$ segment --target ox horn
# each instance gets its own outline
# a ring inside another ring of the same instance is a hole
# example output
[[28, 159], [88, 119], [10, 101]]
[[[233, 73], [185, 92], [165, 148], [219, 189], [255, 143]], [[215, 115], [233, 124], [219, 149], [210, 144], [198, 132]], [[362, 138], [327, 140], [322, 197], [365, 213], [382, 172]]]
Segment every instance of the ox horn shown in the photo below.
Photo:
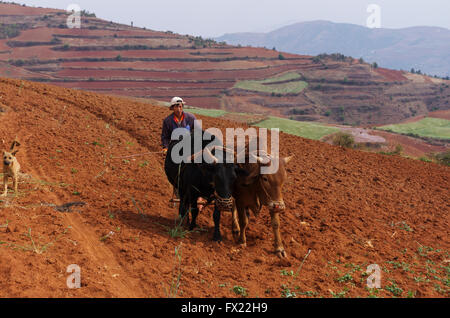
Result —
[[211, 158], [214, 163], [215, 164], [219, 162], [218, 158], [214, 156], [211, 152], [211, 151], [207, 146], [205, 149], [200, 151], [196, 153], [191, 156], [191, 162], [195, 162], [195, 159], [199, 157], [200, 156], [204, 155], [204, 156], [209, 158], [210, 160]]
[[261, 152], [260, 150], [260, 155], [263, 155], [261, 156], [257, 155], [258, 151], [256, 150], [252, 152], [248, 155], [256, 159], [258, 163], [263, 165], [267, 165], [271, 164], [271, 159], [270, 155], [266, 152], [262, 150]]
[[236, 156], [236, 152], [234, 150], [227, 148], [223, 146], [217, 145], [213, 145], [215, 146], [211, 147], [211, 151], [214, 150], [216, 151], [219, 150], [223, 151], [227, 153], [234, 154], [232, 155]]
[[292, 160], [294, 156], [291, 156], [287, 157], [283, 158], [283, 159], [285, 163], [286, 164], [287, 164]]

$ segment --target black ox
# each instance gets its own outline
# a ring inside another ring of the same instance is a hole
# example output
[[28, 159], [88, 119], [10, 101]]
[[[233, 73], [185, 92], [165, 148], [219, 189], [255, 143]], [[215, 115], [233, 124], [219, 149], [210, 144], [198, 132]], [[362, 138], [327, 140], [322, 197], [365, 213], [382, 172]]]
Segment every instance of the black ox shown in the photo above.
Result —
[[[183, 135], [182, 138], [188, 138], [191, 146], [190, 156], [187, 153], [184, 158], [190, 157], [190, 163], [185, 162], [179, 163], [175, 163], [171, 156], [173, 149], [181, 140], [176, 141], [172, 141], [168, 148], [167, 155], [165, 161], [165, 171], [169, 181], [178, 191], [180, 200], [179, 209], [179, 214], [189, 225], [189, 230], [193, 230], [196, 226], [196, 221], [199, 211], [197, 205], [197, 200], [201, 197], [207, 200], [207, 204], [215, 201], [213, 217], [214, 223], [214, 228], [213, 241], [221, 241], [220, 224], [221, 211], [233, 211], [233, 197], [232, 197], [234, 182], [238, 176], [244, 176], [248, 174], [245, 170], [239, 168], [237, 164], [233, 163], [226, 163], [225, 160], [220, 161], [221, 156], [225, 157], [225, 153], [229, 150], [219, 145], [210, 147], [211, 142], [215, 140], [215, 136], [202, 131], [202, 151], [194, 154], [194, 133]], [[194, 159], [203, 155], [202, 163], [195, 163]], [[193, 218], [189, 224], [189, 212], [190, 210]], [[213, 163], [208, 163], [203, 159], [207, 159]]]

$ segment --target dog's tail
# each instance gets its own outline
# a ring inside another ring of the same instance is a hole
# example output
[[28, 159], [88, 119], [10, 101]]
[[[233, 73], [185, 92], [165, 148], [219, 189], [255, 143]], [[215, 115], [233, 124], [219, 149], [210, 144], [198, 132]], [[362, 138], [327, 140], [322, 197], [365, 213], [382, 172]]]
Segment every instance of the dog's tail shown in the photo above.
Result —
[[13, 153], [18, 151], [17, 147], [21, 145], [20, 144], [16, 137], [12, 143], [11, 145], [10, 152]]

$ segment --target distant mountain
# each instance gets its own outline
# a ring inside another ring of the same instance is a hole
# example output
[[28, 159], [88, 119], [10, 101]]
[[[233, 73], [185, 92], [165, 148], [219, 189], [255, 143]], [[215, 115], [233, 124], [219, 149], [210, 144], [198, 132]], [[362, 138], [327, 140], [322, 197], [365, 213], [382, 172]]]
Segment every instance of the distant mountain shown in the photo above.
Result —
[[226, 34], [214, 40], [223, 41], [235, 45], [247, 45], [260, 47], [275, 48], [280, 51], [298, 54], [317, 55], [323, 53], [340, 53], [357, 58], [361, 57], [368, 62], [376, 62], [383, 67], [409, 71], [413, 68], [427, 74], [442, 76], [450, 76], [450, 29], [435, 27], [414, 27], [399, 29], [372, 29], [357, 25], [340, 23], [334, 23], [326, 21], [313, 21], [289, 25], [268, 33], [242, 33]]

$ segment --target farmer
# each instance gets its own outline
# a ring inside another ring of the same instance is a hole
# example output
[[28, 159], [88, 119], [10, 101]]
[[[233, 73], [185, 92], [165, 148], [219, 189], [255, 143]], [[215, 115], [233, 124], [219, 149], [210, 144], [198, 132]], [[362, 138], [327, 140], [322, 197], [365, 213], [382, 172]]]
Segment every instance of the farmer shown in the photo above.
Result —
[[169, 109], [174, 112], [166, 118], [163, 122], [161, 138], [162, 145], [164, 154], [168, 152], [167, 151], [168, 147], [171, 140], [171, 136], [173, 131], [178, 128], [185, 128], [190, 131], [194, 128], [194, 122], [196, 118], [193, 114], [189, 113], [183, 111], [183, 107], [185, 103], [181, 97], [175, 97], [171, 100]]
[[[193, 114], [189, 113], [183, 111], [183, 107], [185, 103], [181, 97], [175, 97], [171, 100], [169, 109], [173, 111], [173, 113], [164, 119], [162, 129], [161, 140], [164, 154], [165, 153], [166, 155], [169, 144], [171, 140], [172, 131], [178, 128], [185, 128], [190, 131], [194, 128], [194, 122], [196, 118]], [[207, 201], [200, 197], [197, 202], [200, 213]], [[178, 193], [177, 189], [174, 188], [174, 195], [177, 199], [176, 200], [172, 199], [171, 202], [179, 202]]]

